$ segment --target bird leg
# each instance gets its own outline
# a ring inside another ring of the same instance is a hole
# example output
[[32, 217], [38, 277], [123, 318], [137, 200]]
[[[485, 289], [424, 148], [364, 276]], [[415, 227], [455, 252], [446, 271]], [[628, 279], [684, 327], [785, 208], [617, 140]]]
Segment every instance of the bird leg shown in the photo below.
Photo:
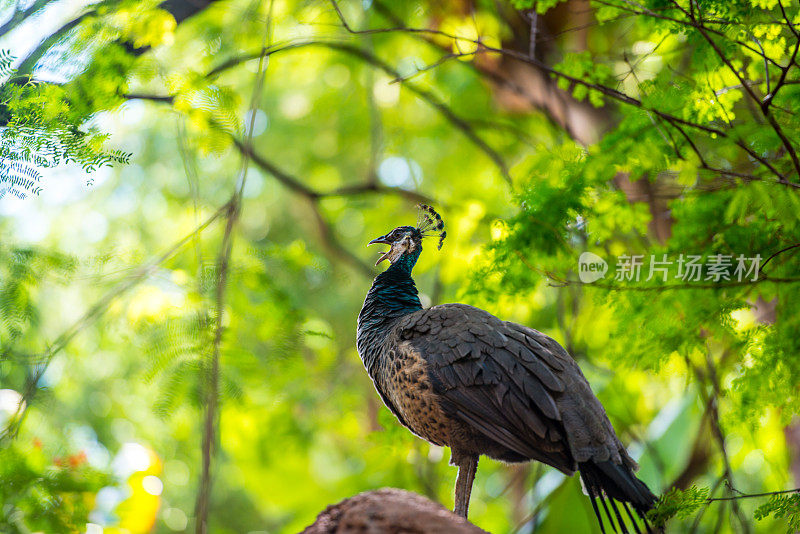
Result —
[[455, 513], [467, 518], [469, 502], [478, 462], [478, 455], [470, 454], [464, 454], [453, 452], [450, 464], [458, 466], [458, 471], [455, 489]]

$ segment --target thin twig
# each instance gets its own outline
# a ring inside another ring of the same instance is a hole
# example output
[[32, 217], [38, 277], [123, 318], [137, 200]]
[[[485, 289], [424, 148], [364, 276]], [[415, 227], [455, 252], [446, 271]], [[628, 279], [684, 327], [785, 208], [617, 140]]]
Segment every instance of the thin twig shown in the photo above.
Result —
[[[402, 80], [404, 76], [393, 67], [369, 51], [351, 44], [334, 41], [311, 40], [291, 42], [286, 44], [263, 48], [259, 52], [246, 54], [231, 58], [209, 72], [205, 77], [212, 79], [227, 70], [244, 62], [261, 57], [271, 56], [276, 53], [311, 46], [320, 46], [340, 51], [359, 58], [369, 64], [383, 71], [393, 79]], [[500, 154], [478, 135], [468, 122], [457, 114], [443, 101], [431, 91], [410, 83], [405, 83], [404, 86], [435, 109], [455, 127], [459, 130], [476, 146], [483, 151], [498, 168], [506, 181], [511, 183], [511, 179], [507, 165]]]
[[536, 57], [536, 50], [538, 30], [538, 12], [536, 8], [536, 2], [534, 2], [532, 10], [528, 15], [530, 20], [530, 28], [529, 55], [532, 59]]
[[372, 267], [353, 254], [350, 250], [341, 243], [335, 234], [330, 224], [322, 213], [321, 208], [318, 202], [309, 198], [309, 204], [314, 215], [314, 219], [320, 236], [320, 241], [327, 250], [330, 255], [336, 256], [347, 262], [353, 267], [362, 275], [367, 278], [373, 277], [375, 273]]
[[226, 226], [217, 263], [216, 308], [216, 325], [210, 361], [210, 366], [207, 370], [205, 389], [205, 408], [204, 427], [202, 441], [202, 471], [196, 506], [196, 519], [195, 530], [197, 534], [208, 534], [208, 517], [212, 482], [211, 475], [211, 462], [214, 450], [217, 422], [217, 410], [219, 391], [219, 363], [222, 337], [223, 333], [224, 305], [228, 271], [233, 239], [232, 233], [238, 214], [239, 204], [238, 197], [235, 193], [226, 213]]
[[766, 53], [762, 45], [755, 35], [751, 35], [751, 37], [756, 43], [759, 47], [764, 57], [764, 64], [767, 93], [771, 93], [770, 75], [769, 70], [769, 66], [766, 59]]
[[724, 497], [710, 498], [706, 499], [706, 502], [709, 503], [717, 501], [726, 501], [761, 497], [778, 495], [792, 493], [800, 493], [800, 487], [791, 489], [778, 491], [749, 494], [743, 494], [731, 496]]
[[[329, 224], [320, 211], [319, 201], [324, 195], [313, 190], [304, 184], [298, 179], [282, 170], [272, 162], [243, 144], [240, 140], [234, 139], [235, 146], [242, 152], [247, 153], [254, 163], [263, 170], [270, 174], [283, 185], [295, 193], [305, 197], [314, 213], [316, 225], [320, 234], [322, 244], [331, 254], [344, 260], [366, 277], [370, 278], [374, 276], [374, 270], [341, 244]], [[363, 192], [377, 191], [373, 188], [365, 186]]]
[[[701, 507], [700, 511], [695, 517], [692, 524], [691, 528], [689, 530], [688, 534], [695, 534], [698, 529], [702, 519], [707, 510], [709, 510], [709, 507]], [[719, 487], [723, 482], [724, 478], [719, 476], [710, 489], [709, 494], [713, 494]]]
[[760, 271], [763, 272], [765, 266], [774, 258], [780, 254], [795, 248], [800, 247], [800, 243], [798, 243], [784, 248], [774, 253], [768, 257], [760, 267]]
[[460, 52], [458, 53], [447, 53], [434, 62], [417, 69], [413, 72], [407, 75], [395, 78], [388, 83], [391, 84], [405, 82], [423, 73], [437, 68], [450, 60], [474, 55], [474, 52]]
[[343, 196], [354, 196], [366, 194], [395, 195], [416, 203], [435, 204], [445, 207], [447, 206], [441, 202], [436, 202], [433, 198], [413, 190], [392, 186], [388, 186], [377, 183], [365, 183], [361, 184], [340, 187], [327, 192], [322, 192], [317, 194], [318, 198], [336, 197]]
[[[205, 534], [209, 533], [208, 518], [211, 501], [211, 463], [214, 452], [218, 425], [219, 381], [221, 346], [224, 329], [224, 311], [230, 261], [234, 237], [233, 230], [239, 218], [251, 151], [244, 151], [242, 155], [241, 166], [228, 212], [226, 225], [217, 261], [216, 308], [216, 325], [210, 361], [210, 367], [207, 371], [206, 396], [204, 427], [202, 442], [202, 475], [196, 503], [196, 534]], [[261, 56], [255, 77], [255, 81], [249, 109], [250, 113], [246, 133], [245, 146], [251, 146], [256, 112], [261, 98], [266, 72], [266, 58]], [[264, 46], [271, 39], [272, 10], [273, 4], [271, 1], [264, 34]]]
[[[764, 116], [770, 124], [784, 146], [791, 159], [798, 176], [800, 176], [800, 161], [794, 147], [773, 115], [769, 113], [769, 103], [774, 97], [774, 95], [783, 84], [781, 80], [777, 83], [772, 97], [765, 99], [765, 104], [760, 100], [751, 86], [747, 84], [742, 75], [720, 48], [714, 39], [710, 37], [702, 21], [698, 21], [696, 17], [692, 19], [697, 30], [709, 44], [721, 61], [735, 76], [739, 81], [747, 95], [758, 105]], [[782, 77], [784, 79], [796, 56], [800, 42], [798, 38], [795, 49], [789, 64], [785, 67], [781, 67], [782, 71]], [[690, 17], [693, 16], [681, 6], [676, 0], [672, 0], [673, 4]]]
[[[479, 39], [472, 39], [455, 36], [439, 30], [430, 30], [419, 28], [400, 27], [365, 30], [353, 30], [345, 19], [335, 0], [330, 0], [344, 28], [349, 32], [356, 34], [364, 34], [396, 32], [427, 33], [470, 42], [478, 46], [477, 54], [482, 50], [506, 55], [513, 58], [533, 65], [545, 72], [573, 83], [595, 90], [608, 97], [625, 104], [634, 106], [654, 114], [671, 122], [687, 126], [725, 138], [731, 138], [727, 132], [715, 127], [693, 122], [657, 109], [645, 106], [642, 101], [610, 87], [590, 82], [567, 74], [551, 67], [543, 62], [515, 50], [494, 47], [487, 45]], [[765, 166], [782, 181], [788, 181], [785, 176], [764, 158], [752, 149], [742, 139], [732, 138], [735, 144], [756, 160]], [[773, 118], [768, 118], [777, 134], [781, 137], [782, 131]], [[790, 155], [794, 152], [784, 135], [782, 139]], [[797, 167], [800, 173], [800, 161]], [[749, 90], [749, 85], [742, 83]]]
[[[766, 181], [753, 175], [729, 170], [712, 167], [706, 162], [698, 147], [692, 139], [679, 124], [667, 119], [668, 123], [678, 130], [698, 157], [701, 164], [701, 168], [724, 176], [729, 176], [739, 178], [746, 181]], [[774, 172], [779, 178], [774, 181], [767, 181], [767, 183], [775, 183], [793, 188], [800, 189], [800, 184], [789, 181], [775, 170]]]
[[790, 30], [796, 38], [800, 38], [800, 32], [795, 28], [795, 24], [792, 23], [787, 14], [783, 5], [782, 0], [778, 0], [778, 4], [780, 8], [782, 15], [788, 26]]
[[[689, 20], [676, 18], [667, 16], [652, 10], [647, 9], [640, 4], [634, 4], [639, 10], [626, 6], [604, 0], [593, 0], [596, 2], [603, 5], [616, 8], [620, 10], [633, 14], [641, 15], [668, 21], [691, 28], [697, 29], [697, 23], [691, 21], [691, 16]], [[733, 39], [732, 41], [744, 48], [764, 58], [775, 66], [781, 67], [776, 61], [761, 54], [759, 50], [742, 41]], [[724, 32], [710, 28], [706, 28], [706, 30], [718, 36], [728, 38]], [[705, 20], [704, 22], [714, 22]]]
[[[374, 92], [375, 74], [373, 69], [367, 69], [364, 89], [370, 120], [370, 133], [369, 156], [366, 174], [366, 181], [370, 184], [378, 184], [378, 171], [379, 161], [383, 153], [384, 145], [384, 129], [381, 111], [377, 105]], [[371, 50], [374, 51], [372, 40], [368, 38], [367, 41]]]
[[[710, 354], [710, 349], [706, 349], [706, 368], [708, 372], [708, 378], [711, 384], [712, 390], [712, 395], [708, 398], [703, 399], [710, 408], [709, 413], [709, 422], [714, 436], [717, 442], [723, 462], [724, 471], [723, 476], [729, 491], [736, 491], [733, 476], [733, 471], [727, 451], [726, 444], [726, 439], [720, 423], [719, 406], [719, 400], [722, 394], [720, 389], [718, 375], [715, 365]], [[731, 509], [738, 519], [744, 532], [748, 533], [750, 530], [746, 520], [738, 504], [738, 500], [731, 500]], [[695, 372], [698, 380], [702, 382], [703, 376], [696, 367]], [[701, 396], [703, 391], [700, 387]]]
[[713, 284], [669, 284], [661, 286], [624, 286], [607, 284], [595, 282], [589, 283], [585, 283], [579, 280], [560, 279], [552, 273], [543, 273], [541, 270], [533, 269], [537, 273], [542, 274], [555, 282], [550, 284], [553, 287], [562, 287], [573, 285], [592, 287], [596, 287], [612, 291], [655, 292], [674, 290], [719, 289], [723, 289], [731, 287], [752, 286], [766, 282], [777, 283], [800, 283], [800, 277], [775, 278], [766, 276], [760, 277], [756, 280], [744, 280]]
[[[521, 61], [533, 64], [545, 72], [597, 91], [617, 101], [650, 112], [674, 125], [680, 125], [697, 129], [709, 134], [725, 138], [729, 137], [728, 133], [715, 127], [689, 121], [680, 117], [644, 105], [642, 101], [612, 88], [584, 81], [556, 70], [539, 61], [513, 50], [490, 47], [478, 40], [455, 36], [436, 30], [397, 27], [372, 30], [360, 30], [353, 33], [366, 34], [404, 31], [442, 35], [471, 42], [488, 51], [507, 55]], [[235, 57], [230, 59], [210, 71], [206, 76], [211, 79], [224, 71], [242, 63], [262, 56], [307, 46], [325, 46], [362, 57], [395, 77], [400, 77], [396, 71], [368, 52], [347, 44], [314, 40], [290, 43]], [[505, 164], [496, 152], [483, 142], [465, 121], [457, 116], [431, 93], [408, 84], [407, 87], [422, 97], [439, 110], [459, 128], [477, 145], [483, 149], [504, 170]], [[748, 146], [743, 140], [733, 138], [734, 143], [754, 159], [771, 171], [777, 178], [777, 182], [786, 185], [793, 184], [768, 161]], [[353, 31], [343, 19], [342, 24], [349, 31]], [[709, 171], [725, 172], [708, 166]], [[167, 97], [156, 96], [154, 100], [161, 100]], [[339, 13], [337, 4], [331, 0]]]
[[[800, 37], [797, 37], [794, 49], [789, 61], [786, 66], [781, 68], [781, 74], [775, 86], [774, 90], [770, 91], [768, 88], [768, 93], [761, 103], [761, 108], [765, 115], [768, 113], [770, 105], [774, 102], [774, 99], [780, 89], [786, 84], [788, 72], [792, 67], [796, 59], [798, 53], [798, 49], [800, 49]], [[769, 75], [767, 73], [767, 81]]]
[[685, 131], [682, 126], [673, 122], [669, 120], [665, 120], [677, 130], [684, 138], [697, 156], [703, 168], [709, 168], [701, 152], [692, 139]]

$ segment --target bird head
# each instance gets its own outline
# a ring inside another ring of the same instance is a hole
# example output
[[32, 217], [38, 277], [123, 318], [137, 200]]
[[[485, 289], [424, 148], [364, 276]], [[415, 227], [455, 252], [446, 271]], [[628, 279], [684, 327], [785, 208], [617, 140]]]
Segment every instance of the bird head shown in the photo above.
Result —
[[391, 248], [382, 254], [376, 263], [376, 265], [387, 259], [393, 264], [406, 254], [415, 256], [414, 263], [422, 247], [422, 239], [434, 235], [439, 237], [438, 249], [441, 249], [446, 234], [441, 216], [431, 207], [426, 205], [419, 205], [418, 223], [416, 227], [412, 226], [401, 226], [394, 229], [390, 232], [369, 242], [368, 245], [379, 244], [388, 244]]

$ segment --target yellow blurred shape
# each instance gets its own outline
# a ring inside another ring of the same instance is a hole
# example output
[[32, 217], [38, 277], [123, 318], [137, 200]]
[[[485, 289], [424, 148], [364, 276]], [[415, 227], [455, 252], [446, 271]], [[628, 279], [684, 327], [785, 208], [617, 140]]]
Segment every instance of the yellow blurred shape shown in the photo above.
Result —
[[174, 42], [174, 31], [177, 25], [174, 16], [162, 9], [147, 9], [143, 10], [138, 6], [133, 8], [121, 9], [114, 12], [114, 21], [121, 26], [123, 36], [132, 41], [135, 47], [139, 48], [147, 46], [157, 46], [161, 44], [169, 45]]
[[742, 309], [735, 310], [730, 313], [730, 316], [735, 323], [734, 328], [737, 332], [748, 330], [756, 326], [757, 322], [755, 315], [751, 308], [740, 308]]
[[503, 221], [499, 220], [495, 220], [491, 226], [491, 236], [492, 240], [497, 241], [504, 239], [508, 236], [508, 229], [506, 225]]
[[[150, 457], [150, 462], [147, 469], [135, 472], [129, 477], [127, 482], [130, 489], [130, 497], [119, 504], [115, 511], [120, 520], [116, 526], [104, 529], [104, 532], [114, 534], [147, 534], [153, 530], [161, 500], [160, 495], [163, 485], [158, 477], [162, 471], [162, 462], [152, 449], [147, 449]], [[161, 484], [160, 490], [154, 486]]]
[[389, 107], [395, 105], [399, 99], [401, 83], [392, 83], [392, 79], [382, 75], [373, 85], [373, 95], [377, 103], [382, 107]]
[[468, 61], [473, 59], [481, 44], [493, 48], [500, 48], [500, 26], [497, 21], [487, 13], [478, 13], [465, 17], [449, 17], [444, 19], [440, 27], [441, 31], [452, 36], [449, 40], [454, 54], [463, 55], [458, 59]]
[[127, 313], [129, 321], [134, 322], [144, 319], [152, 320], [162, 318], [165, 314], [179, 313], [185, 299], [183, 295], [177, 292], [166, 292], [155, 286], [141, 286], [132, 297], [129, 304]]
[[178, 285], [184, 286], [190, 282], [190, 278], [186, 271], [180, 269], [172, 271], [171, 276], [173, 282]]

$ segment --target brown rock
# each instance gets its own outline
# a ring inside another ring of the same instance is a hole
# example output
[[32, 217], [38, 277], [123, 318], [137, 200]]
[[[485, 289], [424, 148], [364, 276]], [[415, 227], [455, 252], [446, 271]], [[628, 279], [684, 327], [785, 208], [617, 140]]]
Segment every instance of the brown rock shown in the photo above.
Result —
[[486, 534], [486, 532], [437, 503], [414, 493], [392, 488], [384, 488], [378, 490], [365, 492], [330, 506], [320, 513], [314, 523], [306, 528], [302, 534], [435, 534], [441, 533], [456, 534]]

